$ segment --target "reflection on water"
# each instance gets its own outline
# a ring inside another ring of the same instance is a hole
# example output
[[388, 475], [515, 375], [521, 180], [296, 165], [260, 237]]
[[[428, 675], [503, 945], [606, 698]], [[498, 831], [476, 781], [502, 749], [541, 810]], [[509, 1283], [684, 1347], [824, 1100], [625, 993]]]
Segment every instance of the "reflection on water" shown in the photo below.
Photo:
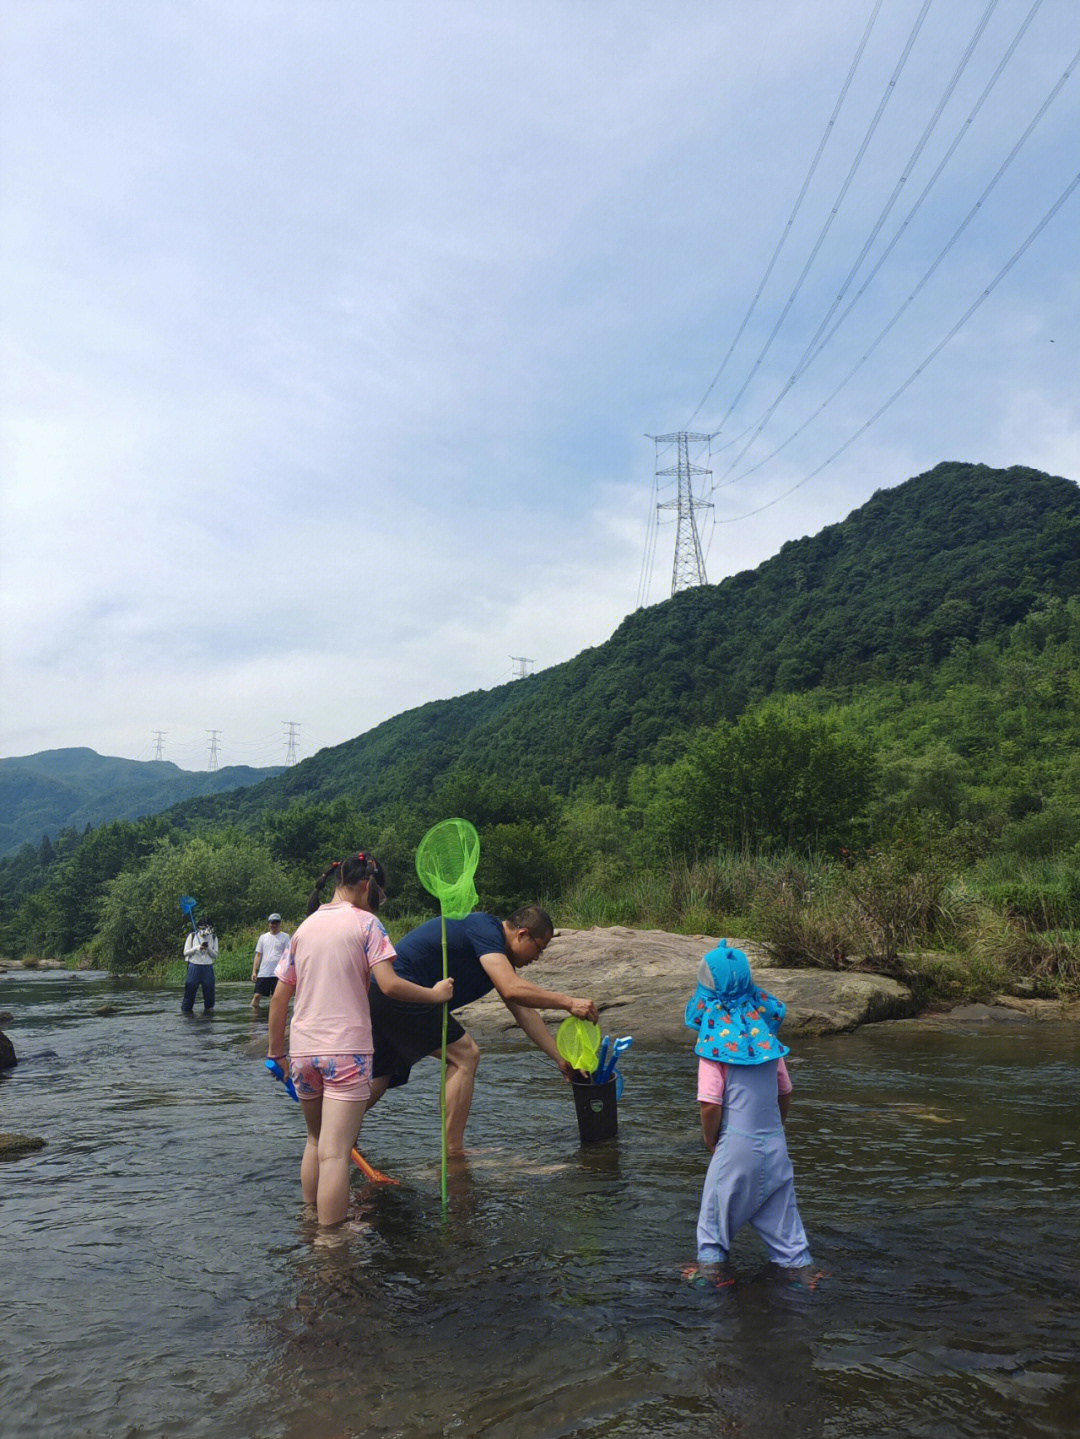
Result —
[[[750, 1231], [736, 1245], [737, 1286], [718, 1292], [683, 1288], [706, 1157], [699, 1143], [690, 1048], [627, 1055], [618, 1143], [579, 1149], [571, 1095], [543, 1058], [513, 1037], [486, 1045], [469, 1136], [479, 1151], [452, 1173], [448, 1216], [438, 1202], [437, 1065], [420, 1066], [407, 1090], [387, 1096], [361, 1137], [369, 1158], [401, 1180], [400, 1188], [358, 1188], [358, 1221], [328, 1244], [302, 1210], [297, 1173], [303, 1133], [300, 1113], [264, 1072], [246, 987], [222, 986], [214, 1019], [182, 1021], [177, 994], [86, 976], [19, 975], [2, 983], [20, 1066], [0, 1082], [0, 1127], [47, 1136], [47, 1149], [0, 1169], [3, 1294], [19, 1311], [0, 1356], [6, 1436], [353, 1436], [627, 1439], [685, 1436], [1071, 1436], [1080, 1404], [1076, 1299], [1080, 1246], [1080, 1043], [1068, 1026], [1015, 1026], [1002, 1033], [918, 1033], [901, 1024], [796, 1045], [791, 1140], [801, 1211], [826, 1279], [811, 1292], [774, 1277]], [[117, 1013], [93, 1013], [106, 997]]]

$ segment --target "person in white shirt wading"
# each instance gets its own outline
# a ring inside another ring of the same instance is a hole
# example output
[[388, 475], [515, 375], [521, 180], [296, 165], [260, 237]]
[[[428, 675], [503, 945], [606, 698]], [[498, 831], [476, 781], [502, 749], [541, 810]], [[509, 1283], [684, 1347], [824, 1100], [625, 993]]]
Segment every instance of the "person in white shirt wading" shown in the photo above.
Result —
[[201, 985], [203, 999], [204, 1013], [209, 1014], [213, 1011], [215, 1000], [215, 975], [214, 964], [219, 952], [218, 939], [210, 922], [204, 918], [185, 939], [184, 954], [187, 964], [187, 971], [181, 1011], [186, 1014], [192, 1013], [197, 993]]
[[281, 916], [275, 912], [268, 916], [269, 929], [260, 936], [256, 945], [251, 978], [254, 988], [251, 1006], [255, 1014], [259, 1014], [261, 997], [271, 998], [277, 983], [275, 972], [278, 963], [288, 949], [291, 938], [289, 932], [283, 931]]

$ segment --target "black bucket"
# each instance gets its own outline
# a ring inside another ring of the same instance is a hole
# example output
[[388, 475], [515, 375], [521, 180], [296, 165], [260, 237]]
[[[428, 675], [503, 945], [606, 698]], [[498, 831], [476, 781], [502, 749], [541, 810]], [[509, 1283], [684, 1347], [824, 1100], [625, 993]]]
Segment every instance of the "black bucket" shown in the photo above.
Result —
[[616, 1080], [613, 1078], [599, 1085], [589, 1082], [572, 1081], [572, 1085], [581, 1144], [589, 1144], [615, 1138], [617, 1134], [618, 1120], [616, 1090]]

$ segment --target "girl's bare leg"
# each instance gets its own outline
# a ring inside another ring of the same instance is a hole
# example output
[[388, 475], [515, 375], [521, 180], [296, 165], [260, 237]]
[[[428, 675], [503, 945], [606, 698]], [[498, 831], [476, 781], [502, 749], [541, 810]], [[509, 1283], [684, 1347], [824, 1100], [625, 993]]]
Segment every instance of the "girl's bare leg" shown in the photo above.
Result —
[[317, 1142], [318, 1158], [318, 1178], [316, 1194], [319, 1221], [321, 1225], [334, 1225], [345, 1219], [348, 1210], [350, 1167], [350, 1152], [356, 1142], [366, 1104], [366, 1100], [352, 1101], [330, 1099], [324, 1104]]
[[307, 1137], [301, 1165], [301, 1184], [304, 1201], [311, 1206], [316, 1204], [319, 1173], [318, 1146], [320, 1134], [323, 1098], [319, 1098], [301, 1100], [301, 1107], [307, 1127]]

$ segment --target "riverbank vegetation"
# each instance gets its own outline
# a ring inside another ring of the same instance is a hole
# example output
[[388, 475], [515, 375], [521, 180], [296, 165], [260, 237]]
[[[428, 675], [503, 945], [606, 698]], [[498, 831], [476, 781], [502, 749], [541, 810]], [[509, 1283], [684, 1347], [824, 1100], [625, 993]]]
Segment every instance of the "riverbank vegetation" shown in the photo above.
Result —
[[631, 614], [606, 643], [514, 684], [421, 706], [245, 790], [197, 799], [145, 819], [63, 829], [0, 860], [0, 921], [6, 953], [79, 957], [122, 971], [175, 963], [185, 930], [178, 895], [195, 894], [229, 953], [249, 955], [271, 909], [297, 923], [314, 876], [358, 844], [378, 852], [392, 879], [385, 917], [393, 935], [432, 912], [412, 867], [416, 846], [429, 824], [456, 813], [481, 831], [480, 903], [497, 913], [540, 897], [563, 926], [626, 924], [759, 939], [790, 964], [869, 965], [906, 978], [924, 993], [986, 993], [1009, 983], [1047, 992], [1080, 989], [1080, 491], [1074, 483], [1028, 470], [946, 464], [875, 496], [842, 523], [785, 546], [761, 567]]
[[396, 933], [432, 913], [412, 867], [416, 844], [429, 823], [452, 812], [473, 819], [481, 833], [480, 902], [497, 912], [539, 895], [565, 927], [618, 924], [758, 938], [787, 963], [882, 969], [929, 993], [985, 994], [1010, 985], [1050, 994], [1080, 988], [1080, 601], [1051, 599], [996, 640], [956, 642], [948, 658], [913, 677], [865, 683], [848, 694], [823, 689], [761, 700], [738, 718], [669, 735], [664, 762], [636, 766], [624, 782], [596, 779], [563, 796], [551, 787], [455, 767], [419, 802], [363, 806], [358, 795], [290, 803], [227, 826], [182, 811], [60, 836], [0, 861], [5, 947], [11, 954], [88, 955], [109, 969], [131, 971], [175, 962], [184, 931], [177, 897], [194, 893], [246, 979], [255, 938], [273, 908], [298, 921], [315, 874], [359, 842], [379, 853], [392, 878], [387, 923]]

